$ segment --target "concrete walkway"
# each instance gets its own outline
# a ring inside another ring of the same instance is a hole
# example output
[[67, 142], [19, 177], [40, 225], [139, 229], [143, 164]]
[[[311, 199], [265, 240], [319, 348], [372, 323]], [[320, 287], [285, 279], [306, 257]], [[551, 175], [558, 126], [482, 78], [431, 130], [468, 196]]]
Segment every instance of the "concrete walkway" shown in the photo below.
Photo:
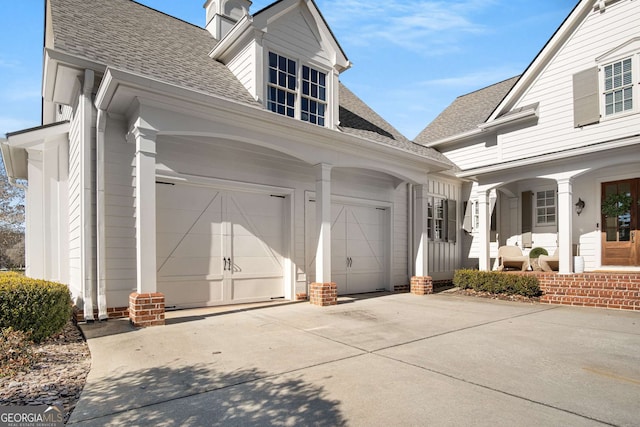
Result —
[[640, 425], [640, 313], [504, 302], [441, 294], [422, 297], [406, 294], [390, 294], [373, 298], [343, 299], [337, 307], [320, 308], [304, 303], [223, 313], [206, 310], [175, 312], [166, 326], [134, 331], [124, 320], [84, 326], [92, 356], [92, 366], [85, 389], [68, 424], [86, 426], [122, 425], [185, 426], [233, 425], [338, 426], [559, 426]]

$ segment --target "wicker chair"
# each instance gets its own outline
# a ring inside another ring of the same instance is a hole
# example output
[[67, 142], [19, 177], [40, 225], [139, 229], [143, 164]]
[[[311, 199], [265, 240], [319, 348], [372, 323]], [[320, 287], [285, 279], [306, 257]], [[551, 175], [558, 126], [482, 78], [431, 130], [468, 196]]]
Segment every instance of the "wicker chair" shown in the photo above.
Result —
[[539, 265], [543, 271], [549, 272], [554, 271], [559, 271], [559, 255], [557, 247], [554, 253], [552, 256], [546, 255], [540, 255], [539, 260]]
[[530, 266], [529, 258], [522, 253], [521, 249], [517, 246], [503, 246], [498, 249], [498, 270], [501, 271], [509, 269], [519, 269], [522, 271], [528, 270]]

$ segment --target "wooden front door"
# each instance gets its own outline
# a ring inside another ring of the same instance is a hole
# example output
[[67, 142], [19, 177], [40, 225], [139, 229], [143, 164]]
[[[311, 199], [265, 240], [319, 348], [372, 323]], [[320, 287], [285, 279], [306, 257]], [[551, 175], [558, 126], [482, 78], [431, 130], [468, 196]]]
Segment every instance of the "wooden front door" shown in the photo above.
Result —
[[618, 195], [617, 199], [622, 202], [626, 196], [631, 198], [630, 207], [618, 215], [608, 215], [602, 214], [602, 265], [640, 266], [640, 209], [638, 196], [640, 189], [640, 178], [602, 183], [602, 205], [608, 200], [612, 200], [611, 195]]

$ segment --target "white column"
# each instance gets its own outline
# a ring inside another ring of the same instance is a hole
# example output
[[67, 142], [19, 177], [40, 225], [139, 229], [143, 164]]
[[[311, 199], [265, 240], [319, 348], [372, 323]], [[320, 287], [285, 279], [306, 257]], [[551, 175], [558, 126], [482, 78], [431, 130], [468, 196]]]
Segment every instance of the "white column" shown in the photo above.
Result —
[[316, 266], [316, 283], [331, 283], [331, 175], [331, 165], [323, 164], [319, 164], [315, 166], [316, 174], [316, 229], [317, 233]]
[[429, 275], [429, 266], [428, 262], [429, 258], [428, 218], [428, 206], [427, 185], [415, 185], [415, 234], [414, 238], [416, 243], [415, 266], [415, 276], [421, 277], [425, 277]]
[[153, 293], [157, 292], [156, 275], [156, 185], [155, 181], [156, 155], [156, 131], [152, 129], [134, 127], [131, 133], [136, 145], [135, 159], [136, 171], [136, 245], [137, 267], [137, 293]]
[[573, 255], [572, 232], [572, 217], [573, 213], [572, 192], [572, 178], [563, 178], [557, 180], [558, 188], [558, 210], [557, 214], [558, 228], [559, 271], [560, 274], [568, 274], [573, 273]]
[[491, 271], [490, 254], [490, 226], [491, 222], [490, 211], [490, 204], [489, 191], [483, 190], [478, 190], [479, 216], [479, 231], [478, 235], [479, 241], [479, 271]]
[[106, 295], [106, 282], [107, 278], [106, 259], [106, 205], [105, 200], [106, 196], [105, 169], [105, 134], [107, 117], [107, 113], [103, 110], [98, 110], [97, 114], [96, 133], [96, 245], [97, 267], [97, 292], [98, 312], [99, 320], [104, 320], [108, 318]]

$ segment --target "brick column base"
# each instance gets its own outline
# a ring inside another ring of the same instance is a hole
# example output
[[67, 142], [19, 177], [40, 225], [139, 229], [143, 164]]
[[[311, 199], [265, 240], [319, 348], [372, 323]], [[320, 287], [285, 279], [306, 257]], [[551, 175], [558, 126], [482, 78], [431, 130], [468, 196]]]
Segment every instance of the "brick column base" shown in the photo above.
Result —
[[337, 305], [337, 287], [336, 283], [311, 283], [309, 289], [309, 299], [311, 304], [323, 307], [328, 306]]
[[131, 323], [137, 327], [160, 326], [165, 324], [165, 298], [163, 293], [131, 293], [129, 299], [129, 318]]
[[433, 282], [431, 276], [412, 276], [411, 281], [410, 290], [412, 294], [419, 295], [427, 295], [433, 293]]

